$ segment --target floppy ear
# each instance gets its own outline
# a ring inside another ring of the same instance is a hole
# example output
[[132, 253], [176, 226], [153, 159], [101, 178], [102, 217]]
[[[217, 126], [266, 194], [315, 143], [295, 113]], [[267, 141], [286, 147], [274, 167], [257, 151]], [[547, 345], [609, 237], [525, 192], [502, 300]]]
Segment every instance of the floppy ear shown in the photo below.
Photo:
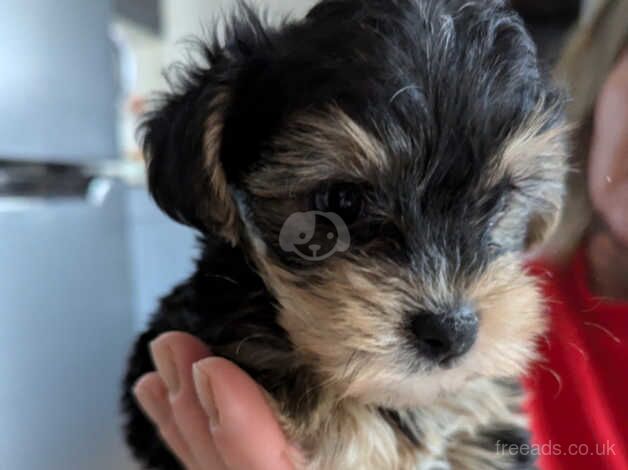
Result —
[[526, 163], [531, 166], [532, 178], [525, 186], [531, 198], [531, 210], [524, 241], [525, 251], [532, 251], [544, 243], [553, 233], [558, 225], [563, 205], [565, 193], [564, 183], [567, 171], [567, 136], [570, 128], [563, 124], [542, 132], [527, 142], [529, 152], [533, 152], [534, 157]]
[[[155, 110], [147, 114], [140, 130], [143, 135], [143, 146], [147, 167], [149, 189], [160, 208], [176, 221], [195, 227], [202, 232], [218, 234], [233, 244], [238, 243], [241, 226], [241, 221], [229, 178], [234, 178], [245, 160], [249, 161], [257, 157], [250, 152], [228, 151], [228, 139], [242, 140], [242, 127], [238, 122], [230, 124], [230, 138], [225, 137], [224, 127], [227, 114], [246, 115], [251, 107], [243, 107], [243, 111], [234, 111], [232, 104], [240, 93], [235, 91], [243, 86], [238, 84], [256, 55], [260, 55], [270, 44], [265, 25], [250, 7], [240, 3], [235, 16], [226, 24], [224, 45], [215, 37], [211, 43], [200, 45], [205, 65], [194, 64], [174, 70], [179, 75], [171, 80], [171, 92], [163, 96]], [[230, 153], [228, 162], [232, 171], [227, 176], [221, 156]]]
[[528, 142], [529, 150], [537, 152], [532, 160], [528, 164], [536, 167], [534, 176], [528, 184], [527, 191], [531, 198], [531, 209], [524, 241], [525, 251], [531, 251], [542, 245], [552, 234], [557, 227], [563, 206], [565, 177], [567, 170], [566, 158], [567, 154], [566, 134], [569, 129], [565, 126], [550, 129], [539, 135], [535, 139]]
[[143, 145], [147, 166], [149, 189], [160, 208], [176, 221], [195, 227], [201, 231], [217, 233], [233, 244], [238, 242], [239, 222], [238, 211], [220, 160], [220, 154], [224, 115], [228, 100], [228, 88], [208, 82], [202, 87], [188, 87], [184, 92], [167, 95], [158, 108], [148, 115], [143, 125]]
[[522, 125], [513, 132], [506, 142], [499, 168], [495, 175], [505, 176], [518, 188], [511, 196], [518, 201], [516, 205], [528, 221], [523, 238], [523, 249], [529, 252], [535, 250], [547, 240], [555, 229], [561, 214], [565, 192], [565, 179], [568, 171], [569, 137], [572, 128], [566, 121], [563, 108], [565, 98], [563, 92], [548, 84], [535, 106], [529, 113]]

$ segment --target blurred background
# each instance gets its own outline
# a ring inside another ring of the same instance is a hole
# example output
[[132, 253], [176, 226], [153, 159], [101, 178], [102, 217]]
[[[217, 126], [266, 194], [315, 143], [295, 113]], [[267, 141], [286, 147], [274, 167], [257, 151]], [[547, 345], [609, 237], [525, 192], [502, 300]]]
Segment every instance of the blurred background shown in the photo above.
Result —
[[[236, 0], [1, 0], [0, 27], [0, 258], [0, 470], [103, 470], [135, 468], [121, 440], [117, 403], [120, 378], [130, 343], [156, 305], [157, 299], [191, 271], [195, 252], [194, 232], [163, 217], [147, 195], [141, 153], [135, 139], [135, 127], [151, 93], [167, 87], [161, 71], [169, 64], [186, 56], [181, 39], [210, 30], [215, 18], [234, 6]], [[542, 43], [543, 56], [549, 65], [559, 48], [563, 32], [578, 15], [576, 1], [538, 2], [516, 2]], [[315, 0], [257, 0], [275, 14], [302, 15]]]

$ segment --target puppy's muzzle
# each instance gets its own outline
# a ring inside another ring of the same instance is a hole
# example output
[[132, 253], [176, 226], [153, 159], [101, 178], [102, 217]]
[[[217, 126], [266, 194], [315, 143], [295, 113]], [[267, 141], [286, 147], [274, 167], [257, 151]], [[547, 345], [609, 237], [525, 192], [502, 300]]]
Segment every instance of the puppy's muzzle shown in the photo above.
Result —
[[415, 339], [415, 345], [419, 354], [428, 359], [440, 365], [446, 366], [453, 360], [465, 354], [473, 345], [477, 337], [479, 322], [475, 310], [470, 306], [465, 306], [456, 310], [438, 314], [421, 311], [413, 318], [410, 327]]

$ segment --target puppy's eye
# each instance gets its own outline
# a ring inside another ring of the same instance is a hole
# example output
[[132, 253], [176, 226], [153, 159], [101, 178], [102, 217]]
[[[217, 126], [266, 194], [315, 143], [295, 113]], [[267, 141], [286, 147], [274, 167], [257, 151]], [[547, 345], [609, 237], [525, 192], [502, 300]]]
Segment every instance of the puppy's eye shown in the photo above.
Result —
[[358, 219], [362, 212], [364, 201], [364, 196], [362, 188], [358, 184], [352, 183], [332, 183], [325, 185], [314, 193], [312, 203], [313, 209], [322, 212], [331, 212], [336, 214], [341, 217], [346, 224], [352, 224]]

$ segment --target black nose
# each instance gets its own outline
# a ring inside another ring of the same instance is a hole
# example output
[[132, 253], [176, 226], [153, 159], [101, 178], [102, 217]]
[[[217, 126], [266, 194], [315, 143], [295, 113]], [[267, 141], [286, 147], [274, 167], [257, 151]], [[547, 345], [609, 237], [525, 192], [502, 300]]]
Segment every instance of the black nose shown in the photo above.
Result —
[[439, 364], [445, 364], [467, 352], [475, 342], [478, 330], [478, 320], [475, 310], [469, 307], [464, 307], [455, 311], [439, 314], [421, 312], [412, 319], [411, 329], [416, 339], [416, 346], [420, 354]]

